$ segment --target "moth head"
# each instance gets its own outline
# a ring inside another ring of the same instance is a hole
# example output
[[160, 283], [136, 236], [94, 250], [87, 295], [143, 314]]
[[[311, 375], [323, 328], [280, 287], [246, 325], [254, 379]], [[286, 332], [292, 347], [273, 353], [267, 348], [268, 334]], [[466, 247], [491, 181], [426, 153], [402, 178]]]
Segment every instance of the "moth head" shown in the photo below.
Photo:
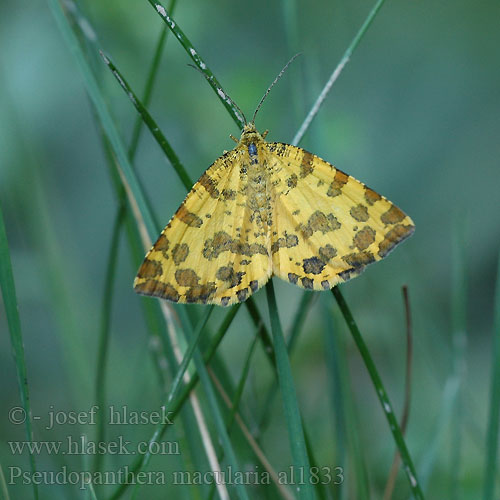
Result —
[[250, 122], [245, 125], [242, 132], [239, 144], [246, 146], [250, 145], [252, 143], [257, 143], [263, 141], [263, 136], [257, 131], [253, 122]]

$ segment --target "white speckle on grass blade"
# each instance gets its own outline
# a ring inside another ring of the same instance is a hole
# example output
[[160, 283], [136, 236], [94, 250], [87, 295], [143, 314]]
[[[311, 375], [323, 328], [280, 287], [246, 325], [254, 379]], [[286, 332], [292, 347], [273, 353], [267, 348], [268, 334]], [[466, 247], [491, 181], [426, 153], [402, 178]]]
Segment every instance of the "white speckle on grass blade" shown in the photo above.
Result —
[[189, 50], [192, 56], [195, 57], [197, 56], [197, 54], [194, 48], [190, 48]]
[[217, 91], [218, 95], [222, 98], [220, 99], [226, 100], [226, 94], [221, 90], [223, 89], [218, 88]]
[[113, 73], [119, 82], [121, 86], [125, 89], [127, 89], [127, 87], [125, 83], [117, 71], [113, 70]]
[[167, 16], [166, 11], [164, 7], [162, 5], [156, 4], [156, 8], [159, 14], [162, 15], [165, 19]]
[[390, 405], [386, 402], [383, 403], [383, 404], [385, 412], [387, 413], [391, 413], [391, 409]]
[[410, 482], [413, 488], [417, 486], [417, 483], [416, 478], [415, 478], [410, 470], [410, 469], [407, 465], [406, 469], [408, 476], [410, 480]]

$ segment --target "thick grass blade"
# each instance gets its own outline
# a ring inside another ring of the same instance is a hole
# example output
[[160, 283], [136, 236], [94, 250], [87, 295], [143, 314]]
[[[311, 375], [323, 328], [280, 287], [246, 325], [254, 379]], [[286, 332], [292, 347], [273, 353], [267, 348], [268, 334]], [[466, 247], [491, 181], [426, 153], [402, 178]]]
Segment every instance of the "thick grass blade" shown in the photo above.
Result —
[[291, 451], [295, 473], [304, 475], [304, 484], [296, 484], [296, 490], [299, 498], [310, 500], [314, 498], [314, 490], [311, 485], [310, 476], [310, 467], [299, 408], [286, 346], [279, 318], [272, 280], [270, 280], [266, 286], [266, 290], [271, 324], [278, 377], [283, 401], [285, 417], [287, 426]]
[[[8, 327], [9, 328], [12, 351], [17, 374], [18, 386], [20, 398], [24, 413], [26, 438], [29, 442], [33, 442], [32, 416], [23, 341], [13, 273], [7, 237], [1, 205], [0, 208], [0, 284]], [[29, 459], [32, 474], [36, 474], [36, 465], [34, 455], [30, 449]], [[38, 487], [35, 481], [32, 482], [34, 498], [38, 500]]]
[[492, 365], [490, 395], [490, 403], [486, 441], [486, 452], [484, 484], [484, 492], [483, 496], [484, 500], [493, 500], [495, 491], [495, 480], [499, 471], [498, 462], [498, 449], [499, 435], [500, 413], [500, 253], [499, 255], [494, 306], [494, 319], [492, 344]]
[[419, 484], [414, 466], [389, 399], [387, 393], [366, 345], [359, 330], [338, 286], [335, 286], [332, 291], [365, 364], [367, 370], [374, 385], [375, 389], [396, 444], [399, 450], [406, 474], [408, 478], [411, 491], [414, 498], [420, 500], [424, 498], [421, 488]]

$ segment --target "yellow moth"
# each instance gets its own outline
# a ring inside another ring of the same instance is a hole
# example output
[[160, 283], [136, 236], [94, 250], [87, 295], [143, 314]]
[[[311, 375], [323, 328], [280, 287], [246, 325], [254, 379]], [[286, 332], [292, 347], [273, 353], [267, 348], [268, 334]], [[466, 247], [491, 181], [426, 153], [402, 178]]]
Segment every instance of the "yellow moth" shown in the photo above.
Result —
[[235, 148], [219, 157], [205, 172], [194, 186], [146, 256], [134, 282], [135, 292], [181, 303], [216, 304], [226, 306], [243, 301], [265, 284], [273, 275], [308, 290], [325, 290], [360, 274], [368, 264], [382, 259], [397, 245], [413, 233], [414, 225], [411, 219], [390, 201], [329, 163], [299, 147], [277, 142], [266, 142], [267, 131], [261, 134], [255, 128], [254, 121], [259, 105], [253, 120], [245, 126]]

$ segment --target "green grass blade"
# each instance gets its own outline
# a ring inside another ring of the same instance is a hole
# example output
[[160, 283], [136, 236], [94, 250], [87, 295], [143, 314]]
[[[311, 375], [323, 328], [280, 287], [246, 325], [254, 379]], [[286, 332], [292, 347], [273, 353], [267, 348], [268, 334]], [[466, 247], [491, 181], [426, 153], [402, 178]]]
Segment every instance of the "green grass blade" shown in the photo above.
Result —
[[[13, 356], [16, 369], [21, 403], [24, 410], [26, 437], [28, 441], [33, 442], [32, 417], [27, 374], [20, 318], [19, 316], [15, 285], [7, 237], [4, 221], [2, 209], [0, 205], [0, 284], [10, 337]], [[29, 459], [32, 474], [36, 474], [36, 465], [34, 455], [30, 449]], [[35, 481], [32, 481], [34, 498], [38, 500], [38, 487]]]
[[340, 499], [351, 498], [362, 500], [370, 498], [368, 477], [363, 455], [358, 428], [359, 421], [352, 395], [351, 381], [348, 364], [348, 354], [336, 314], [332, 314], [329, 307], [325, 307], [325, 313], [326, 327], [324, 331], [326, 364], [329, 375], [332, 410], [335, 417], [334, 422], [334, 435], [338, 444], [338, 457], [336, 462], [344, 468], [345, 481], [340, 491], [334, 490]]
[[132, 193], [138, 208], [142, 216], [145, 226], [150, 238], [158, 232], [142, 191], [134, 173], [122, 141], [114, 123], [104, 98], [88, 63], [79, 46], [77, 38], [71, 29], [60, 5], [57, 0], [48, 0], [49, 6], [55, 18], [59, 28], [67, 44], [74, 56], [77, 62], [84, 79], [86, 89], [98, 115], [103, 128], [112, 146], [125, 179]]
[[[287, 349], [289, 357], [291, 357], [298, 338], [310, 307], [313, 300], [317, 295], [313, 293], [303, 292], [299, 305], [292, 323], [292, 328], [287, 340]], [[269, 417], [275, 395], [278, 387], [276, 378], [272, 383], [267, 392], [267, 394], [262, 400], [266, 402], [263, 405], [264, 411], [260, 417], [259, 428], [259, 432], [262, 434], [267, 427], [270, 421]], [[272, 359], [274, 365], [274, 356]]]
[[[218, 434], [225, 456], [227, 457], [228, 465], [235, 471], [241, 470], [238, 464], [235, 453], [232, 446], [226, 429], [226, 425], [223, 418], [216, 398], [215, 393], [206, 368], [204, 362], [198, 349], [195, 349], [193, 357], [199, 377], [203, 387]], [[245, 488], [243, 484], [235, 483], [237, 495], [241, 500], [248, 500], [248, 496]]]
[[270, 280], [266, 286], [266, 290], [271, 324], [278, 377], [281, 390], [293, 462], [296, 473], [304, 472], [304, 484], [297, 485], [297, 494], [300, 499], [314, 499], [314, 492], [310, 480], [310, 467], [299, 408], [286, 346], [279, 318], [272, 280]]
[[[171, 407], [173, 402], [178, 396], [182, 386], [182, 379], [195, 350], [198, 342], [208, 320], [213, 310], [214, 306], [208, 306], [203, 317], [199, 322], [195, 332], [184, 355], [183, 359], [179, 367], [176, 375], [172, 383], [169, 393], [166, 398], [165, 405], [165, 412], [171, 411]], [[159, 426], [156, 430], [149, 444], [156, 443], [159, 438], [163, 426]], [[152, 455], [148, 453], [144, 455], [142, 462], [143, 467], [147, 466]]]
[[[101, 408], [106, 408], [106, 388], [107, 358], [110, 334], [111, 314], [114, 292], [113, 286], [115, 279], [120, 234], [123, 221], [125, 214], [125, 206], [122, 205], [115, 220], [113, 228], [109, 253], [107, 262], [105, 282], [102, 301], [99, 341], [97, 361], [95, 385], [96, 404]], [[96, 422], [96, 432], [98, 442], [105, 442], [105, 434], [106, 426], [103, 418], [100, 415]], [[99, 453], [95, 455], [93, 466], [94, 471], [100, 470], [101, 465], [104, 455]]]
[[400, 428], [396, 418], [386, 391], [379, 374], [359, 330], [338, 286], [335, 286], [332, 291], [355, 342], [362, 357], [375, 389], [396, 444], [399, 450], [406, 474], [408, 478], [411, 491], [414, 498], [420, 500], [424, 498], [411, 457], [407, 448]]
[[[255, 335], [246, 355], [241, 375], [231, 403], [229, 415], [225, 418], [225, 424], [228, 435], [231, 435], [233, 425], [239, 406], [245, 385], [246, 379], [247, 379], [250, 367], [250, 362], [253, 356], [254, 350], [258, 339], [258, 335]], [[224, 455], [224, 449], [221, 445], [217, 455], [219, 462], [222, 462]], [[208, 500], [212, 499], [216, 490], [214, 485], [212, 485], [209, 492]]]
[[345, 66], [349, 61], [352, 54], [365, 34], [374, 19], [382, 6], [385, 0], [378, 0], [377, 2], [368, 15], [360, 29], [351, 42], [337, 66], [332, 73], [328, 80], [299, 129], [292, 141], [292, 144], [297, 145], [303, 137], [326, 98], [330, 90]]
[[497, 476], [499, 468], [497, 464], [498, 456], [499, 427], [500, 421], [500, 253], [499, 255], [495, 296], [493, 334], [491, 386], [490, 389], [490, 404], [488, 422], [486, 446], [486, 458], [484, 482], [484, 500], [493, 500], [495, 488], [495, 480]]
[[131, 88], [124, 77], [107, 55], [101, 52], [104, 61], [110, 69], [122, 88], [138, 111], [144, 124], [146, 125], [169, 160], [186, 189], [190, 190], [194, 182], [190, 178], [175, 152], [162, 132], [157, 124]]
[[[213, 338], [207, 351], [204, 355], [204, 360], [207, 365], [213, 356], [241, 305], [240, 303], [231, 308], [230, 312], [226, 316], [223, 321], [216, 334]], [[188, 398], [190, 393], [195, 387], [199, 380], [198, 374], [194, 373], [189, 382], [184, 386], [182, 388], [177, 398], [174, 402], [171, 409], [172, 414], [172, 418], [175, 418], [183, 407]], [[119, 498], [124, 492], [128, 485], [126, 484], [121, 484], [116, 490], [110, 498], [115, 499]], [[142, 457], [138, 457], [135, 461], [129, 468], [134, 473], [142, 467]], [[164, 435], [169, 426], [165, 425], [161, 430], [158, 439], [161, 439]]]
[[231, 116], [241, 130], [244, 126], [246, 121], [241, 112], [227, 94], [223, 91], [221, 86], [207, 65], [203, 60], [179, 26], [169, 15], [166, 9], [160, 2], [153, 0], [147, 0], [154, 8], [182, 45], [188, 55], [196, 65], [196, 66], [206, 78], [208, 82]]

